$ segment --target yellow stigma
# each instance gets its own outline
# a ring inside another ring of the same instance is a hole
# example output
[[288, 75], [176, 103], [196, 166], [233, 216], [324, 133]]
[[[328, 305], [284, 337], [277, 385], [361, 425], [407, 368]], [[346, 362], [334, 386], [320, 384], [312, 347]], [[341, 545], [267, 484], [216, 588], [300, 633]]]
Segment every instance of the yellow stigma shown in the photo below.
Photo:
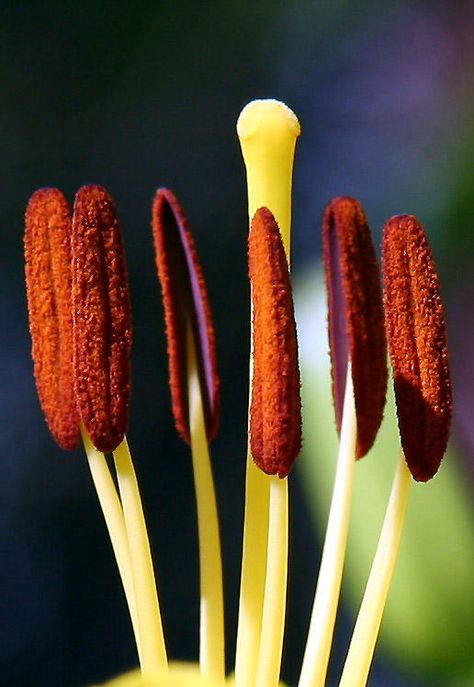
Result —
[[246, 105], [240, 114], [237, 124], [237, 131], [247, 172], [249, 218], [251, 219], [259, 207], [266, 207], [271, 210], [280, 228], [285, 249], [289, 257], [291, 212], [291, 197], [293, 162], [296, 140], [301, 131], [298, 119], [291, 109], [281, 102], [270, 99], [268, 100], [255, 100]]

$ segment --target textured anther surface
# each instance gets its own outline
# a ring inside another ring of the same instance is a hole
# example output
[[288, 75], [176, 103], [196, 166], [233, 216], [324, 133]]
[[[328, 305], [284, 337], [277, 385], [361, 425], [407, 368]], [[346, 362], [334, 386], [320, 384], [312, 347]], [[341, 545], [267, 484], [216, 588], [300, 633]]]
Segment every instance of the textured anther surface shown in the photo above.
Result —
[[79, 442], [79, 422], [74, 395], [72, 357], [72, 330], [70, 250], [71, 222], [69, 206], [63, 194], [56, 188], [44, 188], [35, 192], [29, 202], [26, 213], [24, 239], [28, 309], [36, 385], [41, 405], [49, 428], [57, 443], [65, 450], [73, 449]]
[[287, 476], [301, 448], [301, 408], [297, 342], [292, 293], [288, 265], [278, 226], [271, 212], [265, 208], [260, 208], [253, 217], [249, 237], [249, 274], [251, 283], [253, 316], [253, 367], [252, 396], [250, 414], [250, 442], [252, 455], [256, 464], [267, 474], [276, 474], [280, 477]]
[[333, 199], [326, 208], [323, 220], [323, 254], [328, 302], [328, 322], [333, 390], [337, 427], [340, 432], [347, 365], [349, 358], [351, 362], [357, 422], [357, 458], [364, 456], [370, 449], [375, 439], [383, 417], [388, 379], [386, 346], [380, 274], [367, 220], [359, 201], [349, 197], [339, 197]]
[[451, 424], [452, 400], [444, 317], [438, 278], [431, 250], [423, 227], [411, 214], [391, 218], [384, 227], [383, 247], [384, 300], [387, 334], [392, 364], [399, 425], [401, 440], [407, 463], [415, 479], [419, 481], [428, 481], [437, 471], [446, 448]]
[[84, 186], [78, 192], [75, 199], [72, 226], [72, 255], [73, 273], [72, 296], [74, 319], [74, 368], [76, 397], [81, 419], [93, 443], [100, 451], [109, 452], [115, 449], [122, 440], [128, 427], [130, 388], [130, 358], [132, 338], [131, 313], [128, 280], [120, 228], [114, 204], [106, 190], [98, 186]]

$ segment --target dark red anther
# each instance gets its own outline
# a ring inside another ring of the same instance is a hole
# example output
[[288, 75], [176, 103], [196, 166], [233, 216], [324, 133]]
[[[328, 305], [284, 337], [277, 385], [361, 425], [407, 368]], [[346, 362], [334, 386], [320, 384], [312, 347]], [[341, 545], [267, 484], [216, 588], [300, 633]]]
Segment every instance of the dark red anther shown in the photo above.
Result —
[[202, 396], [207, 438], [210, 443], [218, 431], [220, 407], [220, 385], [217, 367], [214, 327], [204, 278], [189, 225], [182, 209], [173, 193], [169, 189], [161, 188], [156, 192], [152, 210], [152, 227], [158, 275], [160, 283], [165, 316], [169, 367], [169, 379], [172, 401], [172, 407], [176, 429], [185, 442], [190, 443], [188, 394], [187, 353], [187, 328], [191, 327], [195, 349]]
[[416, 481], [427, 481], [436, 473], [446, 449], [450, 429], [452, 410], [452, 399], [444, 317], [438, 277], [432, 253], [424, 229], [414, 216], [402, 215], [391, 218], [384, 227], [383, 246], [384, 303], [386, 327], [393, 372], [398, 417], [401, 440], [407, 463]]
[[357, 419], [357, 458], [363, 457], [373, 444], [382, 420], [387, 388], [387, 354], [384, 328], [382, 298], [377, 260], [365, 214], [359, 202], [350, 197], [339, 197], [333, 199], [326, 208], [323, 220], [323, 253], [328, 301], [328, 320], [334, 403], [338, 432], [341, 426], [347, 364], [351, 361], [354, 395]]
[[131, 315], [128, 280], [120, 227], [113, 201], [105, 189], [99, 186], [83, 186], [76, 195], [73, 212], [72, 231], [72, 294], [74, 345], [74, 370], [76, 397], [81, 419], [93, 443], [99, 451], [108, 452], [113, 451], [123, 439], [128, 427], [130, 388], [130, 359], [132, 338]]
[[267, 474], [277, 474], [281, 479], [288, 475], [301, 447], [301, 406], [296, 327], [288, 263], [276, 220], [268, 208], [260, 208], [253, 217], [249, 237], [249, 272], [252, 294], [253, 324], [253, 367], [252, 396], [250, 414], [250, 445], [254, 462]]
[[71, 221], [68, 203], [61, 191], [54, 188], [44, 188], [35, 192], [29, 202], [26, 213], [24, 239], [28, 309], [36, 385], [40, 401], [49, 428], [57, 443], [66, 450], [75, 448], [79, 440], [79, 420], [75, 404], [72, 363], [72, 331], [70, 251]]

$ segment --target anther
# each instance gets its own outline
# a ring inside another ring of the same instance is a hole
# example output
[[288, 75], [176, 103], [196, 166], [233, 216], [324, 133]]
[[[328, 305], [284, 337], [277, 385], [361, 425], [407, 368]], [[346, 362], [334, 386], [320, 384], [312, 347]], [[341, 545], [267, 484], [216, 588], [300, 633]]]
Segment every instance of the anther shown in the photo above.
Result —
[[73, 269], [72, 300], [74, 319], [74, 374], [77, 403], [81, 419], [93, 443], [101, 452], [112, 452], [121, 442], [128, 427], [130, 388], [130, 358], [132, 338], [131, 315], [128, 280], [120, 228], [114, 204], [108, 192], [99, 186], [83, 186], [76, 195], [73, 212], [72, 231], [72, 261]]
[[201, 388], [207, 438], [209, 442], [215, 437], [219, 426], [220, 404], [220, 383], [217, 371], [215, 336], [205, 281], [189, 225], [182, 209], [173, 193], [169, 189], [161, 188], [156, 192], [152, 210], [152, 227], [158, 276], [160, 281], [165, 318], [169, 367], [169, 379], [172, 402], [172, 408], [176, 429], [185, 442], [190, 443], [188, 396], [187, 357], [186, 343], [188, 326], [192, 329]]
[[384, 307], [388, 342], [392, 365], [399, 426], [402, 445], [407, 463], [414, 478], [419, 481], [427, 481], [436, 473], [446, 449], [450, 428], [452, 409], [452, 399], [444, 317], [438, 277], [432, 253], [422, 225], [411, 214], [392, 217], [384, 226], [383, 245]]
[[333, 199], [326, 208], [323, 220], [323, 252], [328, 302], [328, 320], [330, 351], [332, 368], [332, 385], [337, 427], [340, 432], [347, 365], [350, 359], [351, 364], [357, 422], [357, 458], [364, 456], [373, 444], [382, 420], [386, 394], [387, 380], [386, 345], [383, 318], [382, 296], [379, 271], [366, 217], [359, 201], [348, 197], [339, 197]]
[[252, 396], [250, 414], [250, 442], [252, 455], [256, 464], [267, 474], [277, 474], [281, 478], [287, 476], [301, 448], [301, 415], [300, 382], [295, 318], [288, 265], [278, 226], [271, 212], [266, 208], [259, 208], [253, 217], [249, 235], [249, 272], [252, 294], [253, 324], [253, 367]]
[[54, 188], [44, 188], [35, 192], [29, 202], [26, 213], [24, 242], [26, 267], [26, 281], [29, 319], [36, 384], [41, 405], [51, 432], [57, 443], [66, 450], [75, 448], [79, 440], [79, 420], [75, 404], [72, 363], [72, 331], [70, 251], [71, 221], [68, 203], [61, 191]]

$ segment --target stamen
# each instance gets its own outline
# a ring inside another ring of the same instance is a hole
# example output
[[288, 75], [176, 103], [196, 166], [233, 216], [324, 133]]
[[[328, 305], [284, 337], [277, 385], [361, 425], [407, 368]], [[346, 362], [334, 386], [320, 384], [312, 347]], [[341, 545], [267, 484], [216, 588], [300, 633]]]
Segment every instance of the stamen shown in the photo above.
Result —
[[340, 438], [336, 472], [326, 533], [307, 642], [298, 687], [322, 687], [325, 683], [340, 592], [350, 516], [355, 468], [355, 459], [364, 456], [372, 445], [381, 422], [385, 398], [387, 379], [386, 351], [380, 283], [376, 259], [366, 218], [360, 204], [352, 198], [342, 197], [333, 199], [326, 209], [323, 220], [323, 248], [328, 304], [329, 341], [332, 366], [333, 392], [337, 426]]
[[188, 322], [193, 330], [206, 424], [207, 439], [210, 443], [215, 436], [219, 425], [220, 397], [219, 389], [220, 385], [217, 368], [214, 331], [205, 282], [188, 222], [175, 196], [170, 190], [162, 188], [157, 191], [152, 209], [152, 226], [156, 255], [156, 265], [161, 286], [166, 325], [168, 348], [169, 374], [173, 413], [177, 430], [185, 442], [190, 444], [188, 394], [187, 351], [186, 347]]
[[407, 463], [414, 478], [418, 481], [427, 481], [436, 474], [447, 445], [451, 421], [452, 401], [443, 307], [441, 300], [439, 282], [433, 257], [424, 229], [414, 216], [403, 215], [391, 218], [384, 227], [383, 246], [384, 301], [387, 334], [392, 365], [398, 417], [401, 440]]
[[159, 189], [154, 199], [152, 224], [158, 273], [165, 312], [172, 404], [176, 428], [191, 448], [198, 520], [199, 542], [201, 607], [200, 614], [200, 667], [204, 676], [221, 681], [225, 680], [225, 656], [222, 569], [217, 508], [208, 444], [216, 434], [219, 422], [219, 379], [217, 373], [214, 331], [205, 283], [192, 236], [183, 212], [174, 195], [168, 189]]
[[436, 473], [445, 450], [448, 438], [452, 404], [444, 322], [438, 279], [432, 254], [424, 230], [414, 216], [404, 215], [394, 217], [385, 224], [383, 239], [383, 259], [385, 320], [392, 363], [400, 432], [403, 449], [399, 459], [381, 533], [341, 679], [340, 687], [363, 687], [366, 683], [402, 536], [412, 475], [417, 481], [427, 481]]
[[74, 369], [76, 397], [81, 419], [93, 443], [99, 451], [108, 452], [112, 451], [121, 443], [128, 426], [130, 387], [130, 358], [132, 337], [131, 316], [127, 273], [119, 223], [113, 201], [105, 189], [98, 186], [84, 186], [78, 192], [75, 199], [72, 226], [72, 296], [74, 319]]
[[376, 257], [364, 211], [357, 200], [347, 197], [340, 197], [332, 200], [326, 209], [323, 222], [323, 251], [328, 299], [328, 320], [334, 399], [337, 428], [340, 433], [347, 364], [351, 361], [355, 403], [357, 416], [357, 458], [364, 456], [372, 446], [382, 420], [386, 394], [387, 380], [386, 348], [379, 272]]
[[71, 223], [69, 206], [63, 194], [56, 188], [44, 188], [35, 192], [29, 202], [26, 213], [24, 243], [26, 267], [26, 281], [29, 319], [36, 384], [41, 405], [49, 428], [56, 442], [65, 450], [76, 448], [80, 438], [79, 419], [75, 403], [72, 364], [73, 349], [72, 340], [70, 249]]
[[301, 447], [301, 406], [296, 329], [288, 265], [278, 226], [271, 212], [266, 208], [260, 208], [253, 218], [249, 235], [249, 272], [252, 288], [253, 322], [253, 365], [252, 399], [250, 413], [250, 442], [254, 461], [265, 473], [284, 477], [288, 475]]

